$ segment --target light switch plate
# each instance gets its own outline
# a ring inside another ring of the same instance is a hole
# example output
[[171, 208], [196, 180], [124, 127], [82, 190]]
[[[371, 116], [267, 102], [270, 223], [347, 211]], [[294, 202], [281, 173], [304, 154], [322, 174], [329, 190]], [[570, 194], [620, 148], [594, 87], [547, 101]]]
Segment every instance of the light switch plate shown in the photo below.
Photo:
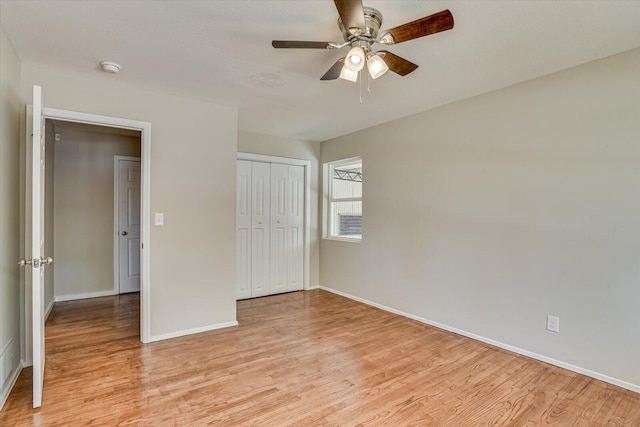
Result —
[[164, 225], [164, 213], [155, 213], [155, 216], [154, 223], [156, 226], [160, 226]]

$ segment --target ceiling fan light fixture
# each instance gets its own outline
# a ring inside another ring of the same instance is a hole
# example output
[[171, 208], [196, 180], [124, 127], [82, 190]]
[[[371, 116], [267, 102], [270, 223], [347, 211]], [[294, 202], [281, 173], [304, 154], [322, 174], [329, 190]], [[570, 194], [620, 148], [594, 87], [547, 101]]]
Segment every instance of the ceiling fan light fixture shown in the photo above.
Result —
[[352, 48], [347, 55], [345, 61], [345, 67], [352, 71], [358, 72], [364, 68], [365, 62], [365, 54], [363, 48], [357, 46]]
[[358, 77], [358, 71], [354, 71], [350, 70], [346, 65], [344, 66], [343, 66], [339, 76], [339, 78], [349, 81], [354, 82], [356, 82]]
[[367, 59], [367, 67], [370, 75], [372, 79], [376, 79], [380, 77], [386, 73], [389, 69], [389, 68], [385, 61], [377, 54], [373, 53]]

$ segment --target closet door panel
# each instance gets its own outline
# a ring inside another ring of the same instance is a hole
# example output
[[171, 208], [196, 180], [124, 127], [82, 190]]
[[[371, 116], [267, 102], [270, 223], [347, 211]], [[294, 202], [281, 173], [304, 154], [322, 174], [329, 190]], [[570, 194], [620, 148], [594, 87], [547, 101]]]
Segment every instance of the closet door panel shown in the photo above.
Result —
[[270, 280], [270, 194], [271, 190], [270, 181], [270, 163], [253, 162], [252, 167], [252, 256], [251, 273], [252, 297], [263, 296], [269, 294]]
[[304, 189], [305, 169], [301, 166], [238, 160], [237, 164], [236, 249], [237, 300], [303, 289], [304, 249], [304, 220], [305, 198]]
[[287, 274], [288, 266], [287, 212], [287, 194], [288, 166], [279, 164], [271, 164], [271, 263], [270, 294], [286, 292], [288, 288]]
[[251, 181], [252, 167], [251, 162], [238, 160], [237, 167], [236, 230], [236, 270], [237, 292], [237, 299], [251, 298], [251, 243], [252, 239], [251, 232]]
[[304, 235], [304, 168], [301, 166], [288, 166], [287, 195], [287, 230], [288, 248], [287, 253], [288, 257], [287, 266], [287, 290], [291, 291], [303, 289]]

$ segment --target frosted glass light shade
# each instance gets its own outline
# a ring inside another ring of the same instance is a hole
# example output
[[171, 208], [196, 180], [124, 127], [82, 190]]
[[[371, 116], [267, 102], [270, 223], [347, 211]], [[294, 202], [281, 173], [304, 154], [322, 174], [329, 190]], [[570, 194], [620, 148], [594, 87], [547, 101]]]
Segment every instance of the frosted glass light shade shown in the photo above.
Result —
[[342, 79], [347, 80], [352, 82], [356, 82], [358, 77], [358, 71], [354, 71], [350, 70], [345, 64], [342, 69], [339, 77]]
[[367, 62], [368, 71], [373, 79], [376, 79], [381, 76], [385, 74], [389, 69], [388, 65], [385, 62], [380, 56], [374, 54], [368, 57]]
[[345, 67], [352, 71], [357, 72], [363, 69], [365, 62], [365, 55], [364, 50], [360, 47], [353, 47], [349, 52], [346, 57], [345, 62]]

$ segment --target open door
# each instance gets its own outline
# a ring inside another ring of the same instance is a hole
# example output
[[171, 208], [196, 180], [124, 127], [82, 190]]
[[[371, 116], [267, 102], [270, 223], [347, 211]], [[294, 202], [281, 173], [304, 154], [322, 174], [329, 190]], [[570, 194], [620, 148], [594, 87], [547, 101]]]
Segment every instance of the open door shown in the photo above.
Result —
[[27, 160], [28, 164], [27, 172], [31, 175], [27, 182], [27, 199], [31, 193], [31, 198], [27, 200], [27, 205], [31, 205], [27, 212], [31, 211], [31, 215], [27, 215], [26, 222], [26, 227], [31, 229], [31, 239], [26, 243], [27, 256], [31, 256], [31, 259], [20, 259], [20, 265], [27, 268], [26, 275], [27, 283], [31, 282], [32, 309], [33, 393], [33, 408], [41, 407], [45, 360], [44, 309], [44, 267], [53, 263], [53, 258], [44, 258], [44, 195], [45, 187], [44, 183], [45, 175], [44, 171], [45, 163], [45, 121], [43, 113], [41, 86], [33, 86], [33, 105], [32, 138], [27, 151]]
[[45, 221], [44, 209], [45, 205], [44, 199], [45, 183], [45, 121], [42, 102], [42, 92], [40, 86], [33, 86], [33, 131], [31, 160], [32, 166], [31, 192], [32, 198], [32, 216], [31, 220], [32, 236], [32, 295], [33, 359], [33, 408], [41, 407], [42, 399], [45, 359], [44, 300], [44, 267], [52, 263], [52, 259], [43, 257], [44, 253]]

